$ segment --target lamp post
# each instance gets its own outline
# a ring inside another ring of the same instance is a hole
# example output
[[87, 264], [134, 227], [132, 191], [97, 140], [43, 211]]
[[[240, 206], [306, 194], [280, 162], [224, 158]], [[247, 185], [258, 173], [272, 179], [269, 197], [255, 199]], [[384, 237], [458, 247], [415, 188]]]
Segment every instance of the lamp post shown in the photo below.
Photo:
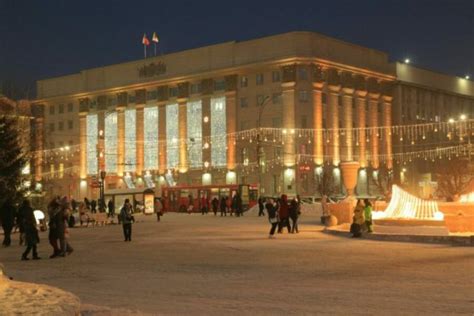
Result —
[[269, 96], [265, 96], [261, 101], [259, 105], [259, 108], [257, 124], [257, 161], [258, 166], [259, 186], [259, 197], [261, 196], [262, 192], [262, 152], [261, 127], [261, 123], [262, 115], [266, 105], [267, 105], [270, 98]]

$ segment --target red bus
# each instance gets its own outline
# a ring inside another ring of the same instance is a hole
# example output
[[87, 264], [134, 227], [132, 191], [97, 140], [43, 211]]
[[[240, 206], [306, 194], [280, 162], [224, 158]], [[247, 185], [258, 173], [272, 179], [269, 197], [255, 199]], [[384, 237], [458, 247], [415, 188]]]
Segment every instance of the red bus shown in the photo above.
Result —
[[258, 196], [258, 185], [247, 185], [231, 184], [229, 185], [212, 185], [190, 186], [184, 186], [166, 187], [162, 188], [162, 193], [161, 197], [165, 212], [200, 212], [200, 202], [202, 197], [206, 197], [209, 202], [209, 211], [211, 211], [210, 202], [216, 197], [219, 201], [223, 197], [232, 197], [237, 193], [239, 193], [242, 199], [243, 210], [245, 211], [257, 204]]

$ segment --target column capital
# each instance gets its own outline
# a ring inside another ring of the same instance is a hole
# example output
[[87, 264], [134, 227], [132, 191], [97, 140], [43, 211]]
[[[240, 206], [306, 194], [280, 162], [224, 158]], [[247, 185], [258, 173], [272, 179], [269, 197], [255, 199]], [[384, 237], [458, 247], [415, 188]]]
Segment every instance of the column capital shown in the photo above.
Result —
[[354, 89], [352, 88], [347, 87], [343, 87], [342, 90], [345, 96], [352, 96], [354, 92]]
[[188, 98], [178, 98], [177, 101], [178, 104], [181, 105], [186, 104], [188, 100]]
[[296, 82], [292, 81], [290, 82], [285, 82], [281, 83], [281, 88], [282, 86], [283, 90], [294, 90], [296, 85]]
[[328, 84], [328, 90], [332, 93], [339, 93], [341, 89], [341, 85], [336, 85]]
[[231, 91], [227, 91], [224, 93], [226, 97], [235, 97], [236, 95], [236, 91], [234, 90], [229, 90]]
[[136, 110], [142, 110], [145, 106], [145, 104], [141, 103], [140, 104], [136, 104], [135, 107]]
[[322, 90], [324, 87], [324, 82], [313, 82], [313, 90]]
[[382, 98], [384, 102], [384, 103], [388, 103], [392, 102], [393, 98], [392, 96], [384, 95], [383, 94]]
[[367, 93], [369, 94], [370, 99], [376, 100], [379, 99], [380, 95], [380, 93], [371, 92]]
[[368, 92], [365, 90], [355, 90], [355, 93], [358, 98], [365, 98], [367, 96]]

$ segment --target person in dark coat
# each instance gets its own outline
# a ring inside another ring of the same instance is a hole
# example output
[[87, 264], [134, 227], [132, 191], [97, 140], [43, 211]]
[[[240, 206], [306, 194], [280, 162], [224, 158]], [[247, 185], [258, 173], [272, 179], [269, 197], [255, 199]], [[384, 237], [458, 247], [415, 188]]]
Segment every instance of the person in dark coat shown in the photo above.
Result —
[[108, 206], [108, 217], [111, 217], [113, 219], [115, 216], [115, 208], [114, 203], [112, 199], [110, 199], [107, 206]]
[[123, 227], [124, 241], [131, 241], [132, 227], [132, 206], [130, 203], [129, 199], [126, 199], [120, 213], [121, 220]]
[[22, 255], [21, 260], [29, 260], [28, 255], [32, 249], [33, 255], [33, 260], [37, 260], [42, 259], [38, 256], [37, 249], [37, 245], [39, 242], [39, 238], [38, 231], [36, 225], [36, 221], [33, 210], [28, 200], [24, 200], [21, 207], [22, 211], [24, 214], [24, 223], [25, 233], [26, 249]]
[[223, 196], [220, 201], [220, 210], [221, 216], [227, 216], [227, 198], [224, 196]]
[[297, 222], [299, 214], [299, 206], [297, 201], [295, 200], [297, 199], [293, 199], [290, 203], [289, 214], [289, 218], [290, 218], [292, 222], [291, 229], [291, 233], [298, 233], [298, 226]]
[[274, 234], [276, 229], [278, 225], [278, 215], [276, 206], [274, 203], [273, 199], [268, 199], [267, 204], [266, 202], [265, 207], [267, 210], [268, 218], [270, 225], [271, 223], [271, 228], [269, 234], [269, 238], [274, 238]]
[[87, 197], [85, 197], [84, 200], [85, 207], [90, 210], [91, 208], [91, 204], [89, 200], [88, 201]]
[[286, 225], [289, 234], [291, 230], [289, 219], [289, 207], [287, 199], [287, 195], [283, 194], [281, 197], [280, 201], [280, 205], [278, 213], [279, 213], [279, 228], [278, 233], [282, 233], [284, 225], [285, 227]]
[[219, 205], [219, 200], [215, 196], [212, 200], [211, 205], [212, 203], [212, 209], [215, 216], [217, 215], [217, 213]]
[[97, 204], [96, 200], [92, 200], [90, 206], [91, 204], [91, 213], [96, 213], [97, 211]]
[[11, 244], [11, 233], [13, 229], [14, 225], [15, 217], [15, 208], [12, 200], [11, 199], [7, 199], [3, 204], [0, 210], [0, 222], [1, 222], [4, 233], [4, 237], [3, 244], [4, 247], [9, 247]]
[[237, 217], [243, 216], [243, 211], [242, 200], [239, 193], [236, 193], [233, 200], [233, 207], [235, 211]]
[[56, 215], [56, 220], [57, 230], [60, 247], [60, 251], [59, 256], [63, 257], [72, 253], [73, 249], [68, 241], [66, 236], [67, 230], [66, 225], [69, 214], [70, 204], [66, 196], [64, 196], [59, 203], [59, 211]]
[[259, 197], [258, 201], [259, 211], [258, 215], [259, 217], [261, 216], [265, 216], [264, 212], [265, 202], [264, 198], [260, 197]]
[[49, 258], [54, 258], [58, 256], [60, 253], [60, 249], [58, 244], [59, 240], [59, 236], [57, 227], [56, 218], [57, 213], [60, 211], [58, 200], [59, 199], [55, 198], [48, 204], [48, 208], [49, 224], [48, 222], [49, 230], [49, 234], [48, 236], [49, 242], [53, 249], [53, 254], [49, 256], [51, 257]]

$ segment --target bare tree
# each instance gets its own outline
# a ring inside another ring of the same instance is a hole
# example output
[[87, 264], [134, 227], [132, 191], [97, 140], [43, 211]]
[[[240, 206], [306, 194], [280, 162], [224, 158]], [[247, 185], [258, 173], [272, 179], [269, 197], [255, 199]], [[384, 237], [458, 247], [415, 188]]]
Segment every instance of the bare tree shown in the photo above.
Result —
[[441, 196], [446, 198], [449, 201], [454, 201], [467, 191], [471, 182], [474, 181], [474, 177], [473, 173], [469, 171], [469, 162], [467, 159], [459, 158], [455, 158], [448, 161], [441, 161], [436, 166], [436, 174], [438, 185], [437, 193]]
[[334, 173], [334, 169], [335, 167], [331, 164], [326, 164], [322, 166], [322, 171], [317, 177], [317, 187], [318, 191], [321, 195], [321, 196], [325, 195], [329, 197], [334, 195], [339, 192], [338, 187], [335, 180]]
[[382, 165], [378, 170], [377, 176], [373, 177], [372, 178], [374, 183], [381, 194], [386, 198], [391, 195], [392, 186], [393, 184], [393, 176], [390, 170], [384, 165]]

